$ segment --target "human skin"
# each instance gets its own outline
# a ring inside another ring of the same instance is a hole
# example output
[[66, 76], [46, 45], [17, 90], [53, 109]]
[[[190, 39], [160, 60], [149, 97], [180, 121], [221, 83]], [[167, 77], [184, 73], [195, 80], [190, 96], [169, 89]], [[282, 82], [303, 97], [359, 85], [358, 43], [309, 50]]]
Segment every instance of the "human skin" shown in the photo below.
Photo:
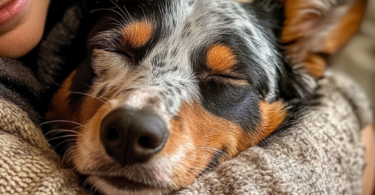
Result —
[[[28, 0], [28, 4], [23, 12], [17, 17], [15, 19], [8, 22], [0, 25], [0, 57], [4, 57], [16, 59], [23, 56], [32, 50], [40, 41], [42, 37], [45, 25], [46, 18], [50, 0]], [[10, 0], [0, 0], [0, 7], [5, 3]]]
[[372, 195], [374, 192], [375, 180], [374, 176], [375, 170], [375, 135], [374, 126], [370, 125], [366, 127], [362, 133], [362, 139], [365, 145], [366, 149], [366, 166], [363, 177], [363, 195]]

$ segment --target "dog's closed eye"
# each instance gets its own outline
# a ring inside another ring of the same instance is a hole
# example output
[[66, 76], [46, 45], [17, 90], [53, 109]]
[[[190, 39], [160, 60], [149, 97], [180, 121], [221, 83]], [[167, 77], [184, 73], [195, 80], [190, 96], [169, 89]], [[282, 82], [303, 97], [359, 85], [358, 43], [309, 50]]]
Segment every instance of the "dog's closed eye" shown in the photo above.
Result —
[[127, 59], [127, 60], [132, 62], [134, 57], [130, 52], [128, 52], [121, 50], [113, 50], [108, 52], [112, 52], [122, 56], [123, 57]]
[[249, 83], [247, 79], [242, 76], [233, 74], [219, 74], [221, 73], [216, 74], [212, 73], [214, 74], [209, 74], [205, 77], [208, 82], [213, 81], [215, 81], [223, 84], [236, 85], [240, 86], [243, 85], [249, 85]]

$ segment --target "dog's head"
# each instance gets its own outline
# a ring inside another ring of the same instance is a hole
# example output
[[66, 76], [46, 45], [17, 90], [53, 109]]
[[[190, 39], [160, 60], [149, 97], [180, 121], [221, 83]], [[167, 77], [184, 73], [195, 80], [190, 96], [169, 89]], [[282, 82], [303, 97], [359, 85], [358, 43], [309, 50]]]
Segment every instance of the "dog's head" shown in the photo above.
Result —
[[[308, 61], [311, 55], [325, 56], [320, 44], [336, 30], [335, 25], [326, 25], [326, 16], [316, 12], [300, 12], [305, 9], [310, 10], [315, 1], [300, 0], [290, 4], [274, 0], [242, 3], [226, 0], [158, 0], [126, 1], [115, 1], [111, 8], [100, 11], [101, 16], [89, 36], [86, 59], [70, 76], [55, 96], [49, 118], [71, 120], [83, 125], [77, 127], [79, 134], [72, 154], [74, 165], [79, 172], [89, 176], [89, 181], [102, 191], [109, 194], [146, 193], [154, 194], [178, 189], [192, 183], [196, 177], [219, 162], [235, 156], [247, 148], [255, 145], [275, 131], [288, 115], [288, 102], [293, 99], [306, 99], [312, 94], [315, 86], [314, 77], [322, 76], [311, 70]], [[351, 5], [343, 3], [335, 5], [318, 5], [330, 11], [340, 11], [335, 21], [339, 21]], [[308, 23], [293, 20], [299, 14]], [[323, 33], [311, 31], [312, 27], [327, 31]], [[284, 14], [290, 8], [290, 13]]]

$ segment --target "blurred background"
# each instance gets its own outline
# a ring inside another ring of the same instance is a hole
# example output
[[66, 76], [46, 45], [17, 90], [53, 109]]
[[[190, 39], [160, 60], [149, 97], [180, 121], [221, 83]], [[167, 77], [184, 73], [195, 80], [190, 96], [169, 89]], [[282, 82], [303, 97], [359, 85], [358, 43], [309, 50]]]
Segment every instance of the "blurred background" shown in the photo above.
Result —
[[[368, 0], [369, 4], [367, 8], [365, 19], [359, 31], [353, 39], [349, 43], [333, 60], [334, 69], [342, 70], [354, 78], [363, 88], [371, 99], [375, 106], [375, 0]], [[364, 176], [363, 190], [363, 194], [370, 195], [375, 195], [374, 189], [375, 181], [373, 176], [375, 171], [373, 165], [365, 169], [367, 170]], [[374, 148], [375, 146], [373, 135], [374, 134], [369, 131], [362, 135], [366, 143], [368, 148]], [[370, 149], [367, 154], [366, 159], [366, 163], [372, 164], [375, 160], [375, 155], [373, 155], [373, 150]]]
[[357, 34], [350, 42], [333, 60], [334, 68], [342, 70], [354, 78], [363, 88], [367, 93], [371, 99], [374, 104], [375, 102], [375, 0], [369, 0], [369, 6], [368, 6], [364, 22], [362, 24], [361, 28]]

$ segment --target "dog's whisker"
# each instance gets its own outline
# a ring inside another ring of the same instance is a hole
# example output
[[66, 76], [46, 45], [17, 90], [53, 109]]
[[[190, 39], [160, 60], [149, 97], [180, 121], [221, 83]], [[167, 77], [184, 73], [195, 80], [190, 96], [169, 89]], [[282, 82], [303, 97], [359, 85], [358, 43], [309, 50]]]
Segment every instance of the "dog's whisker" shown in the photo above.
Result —
[[[119, 9], [122, 14], [121, 14], [118, 12], [114, 10], [113, 11], [117, 13], [120, 17], [122, 17], [123, 20], [126, 21], [126, 15], [124, 11], [125, 10], [122, 10], [120, 6], [112, 0], [110, 0], [111, 2], [112, 3]], [[130, 18], [130, 15], [129, 16]]]
[[64, 156], [63, 154], [62, 162], [67, 163], [71, 162], [72, 161], [74, 157], [77, 152], [77, 146], [72, 146], [66, 151], [68, 152], [65, 152]]
[[63, 135], [65, 136], [60, 136], [52, 138], [47, 140], [48, 142], [59, 139], [64, 138], [66, 138], [75, 137], [75, 138], [79, 136], [77, 135]]
[[98, 192], [98, 188], [97, 188], [93, 186], [92, 186], [90, 191], [91, 193], [89, 194], [97, 194]]
[[102, 102], [103, 104], [107, 103], [104, 101], [107, 101], [108, 103], [109, 100], [105, 98], [100, 98], [86, 93], [78, 92], [69, 92], [72, 94], [82, 95], [85, 96], [90, 97]]
[[52, 130], [46, 133], [45, 136], [49, 136], [50, 134], [54, 135], [63, 133], [76, 134], [78, 135], [81, 134], [80, 132], [71, 130], [63, 129], [54, 129], [56, 130]]
[[50, 121], [44, 122], [38, 125], [39, 126], [48, 125], [46, 124], [61, 123], [69, 123], [81, 126], [84, 126], [81, 124], [73, 121], [65, 120], [52, 120], [54, 121]]
[[205, 150], [210, 152], [217, 153], [217, 154], [222, 156], [226, 158], [226, 159], [230, 159], [230, 157], [225, 151], [215, 148], [209, 147], [205, 147], [201, 146], [199, 147], [195, 147], [198, 149]]
[[212, 160], [212, 158], [210, 158], [202, 156], [196, 156], [196, 158], [201, 160], [202, 161], [206, 161], [211, 162]]
[[134, 19], [133, 18], [130, 14], [126, 7], [124, 6], [122, 6], [123, 10], [121, 11], [126, 13], [124, 13], [126, 17], [126, 14], [130, 19]]
[[70, 139], [63, 141], [54, 147], [57, 148], [61, 145], [68, 142], [74, 142], [78, 139]]
[[194, 176], [200, 175], [198, 174], [201, 174], [201, 171], [199, 169], [195, 168], [192, 168], [187, 171], [189, 172], [191, 172], [197, 175]]
[[117, 7], [112, 7], [114, 8], [102, 8], [94, 9], [90, 11], [91, 14], [96, 12], [103, 11], [111, 11]]
[[[177, 164], [176, 164], [175, 168], [178, 168], [176, 169], [183, 171], [181, 172], [185, 172], [184, 170], [186, 170], [186, 167], [184, 165], [187, 163], [179, 163]], [[190, 170], [186, 171], [187, 174], [191, 175], [190, 176], [195, 178], [196, 176], [197, 175], [192, 173], [189, 171]], [[178, 170], [177, 172], [179, 172]]]
[[112, 17], [107, 17], [110, 19], [114, 21], [114, 25], [115, 25], [120, 28], [123, 27], [124, 23], [123, 25], [124, 22], [122, 22]]
[[126, 20], [124, 15], [120, 15], [122, 14], [120, 13], [119, 12], [115, 10], [110, 10], [113, 12], [117, 14], [121, 17], [122, 17], [122, 18], [124, 22], [126, 21], [128, 20]]
[[90, 185], [89, 181], [87, 180], [85, 180], [82, 185], [85, 189], [89, 188], [90, 194], [94, 194], [97, 193], [98, 189], [93, 185]]

